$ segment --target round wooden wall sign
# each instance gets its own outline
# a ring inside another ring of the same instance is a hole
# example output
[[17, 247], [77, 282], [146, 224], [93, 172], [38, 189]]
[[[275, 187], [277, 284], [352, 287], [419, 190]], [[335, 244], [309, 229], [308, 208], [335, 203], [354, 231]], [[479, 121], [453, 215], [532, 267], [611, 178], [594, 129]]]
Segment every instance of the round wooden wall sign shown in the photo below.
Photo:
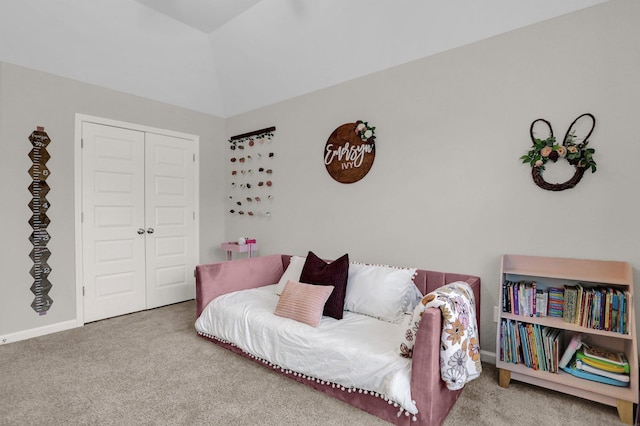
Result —
[[375, 128], [369, 126], [365, 123], [358, 121], [358, 122], [344, 124], [335, 129], [330, 136], [325, 146], [324, 155], [325, 164], [327, 171], [332, 178], [338, 182], [347, 184], [357, 182], [367, 175], [372, 166], [375, 156], [375, 137], [373, 134]]

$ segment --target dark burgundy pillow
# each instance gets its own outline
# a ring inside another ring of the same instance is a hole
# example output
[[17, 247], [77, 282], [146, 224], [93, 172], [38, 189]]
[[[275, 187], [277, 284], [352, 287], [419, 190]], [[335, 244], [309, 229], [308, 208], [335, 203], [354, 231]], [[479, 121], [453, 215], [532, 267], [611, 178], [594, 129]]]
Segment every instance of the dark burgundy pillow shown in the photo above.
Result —
[[349, 267], [349, 262], [348, 253], [331, 263], [327, 263], [309, 250], [300, 278], [300, 282], [317, 285], [331, 285], [335, 287], [324, 307], [323, 314], [338, 319], [342, 319], [343, 313]]

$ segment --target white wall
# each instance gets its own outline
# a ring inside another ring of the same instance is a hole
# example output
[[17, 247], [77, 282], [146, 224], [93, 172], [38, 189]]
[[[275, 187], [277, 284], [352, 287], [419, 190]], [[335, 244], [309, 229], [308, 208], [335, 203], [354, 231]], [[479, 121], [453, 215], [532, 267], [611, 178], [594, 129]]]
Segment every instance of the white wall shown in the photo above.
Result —
[[[305, 255], [309, 249], [326, 258], [335, 258], [347, 252], [353, 260], [479, 275], [482, 279], [482, 349], [492, 352], [496, 349], [492, 307], [498, 304], [500, 256], [507, 253], [630, 261], [637, 282], [640, 265], [640, 231], [636, 217], [640, 205], [635, 188], [640, 186], [638, 114], [640, 110], [640, 53], [637, 42], [640, 38], [640, 2], [614, 1], [522, 29], [228, 119], [228, 136], [275, 125], [272, 217], [227, 216], [226, 238], [232, 240], [248, 235], [258, 239], [261, 254], [282, 253]], [[543, 191], [532, 182], [529, 167], [518, 160], [530, 148], [529, 125], [540, 116], [552, 122], [556, 134], [561, 138], [572, 120], [586, 111], [594, 114], [598, 122], [590, 141], [599, 167], [595, 175], [588, 172], [576, 188], [560, 192]], [[372, 170], [362, 181], [348, 185], [336, 183], [326, 172], [322, 159], [323, 149], [329, 135], [338, 125], [362, 119], [377, 127], [376, 156]], [[227, 185], [230, 181], [230, 164], [227, 159]]]
[[[75, 114], [79, 113], [199, 135], [200, 139], [200, 245], [200, 261], [222, 260], [218, 244], [224, 237], [224, 217], [221, 205], [223, 176], [220, 164], [223, 148], [225, 125], [223, 120], [207, 115], [12, 65], [0, 62], [0, 191], [2, 197], [2, 219], [0, 223], [0, 341], [43, 331], [53, 331], [72, 324], [76, 317], [76, 303], [74, 213], [74, 138]], [[28, 239], [32, 229], [28, 223], [31, 213], [29, 208], [31, 179], [28, 173], [32, 163], [28, 156], [31, 146], [28, 137], [37, 126], [44, 126], [52, 141], [47, 149], [52, 158], [46, 163], [52, 174], [47, 180], [51, 190], [47, 197], [52, 205], [47, 214], [51, 220], [48, 231], [51, 236], [49, 244], [52, 288], [49, 294], [54, 303], [45, 316], [39, 316], [30, 306], [34, 297], [29, 289], [33, 281], [29, 271], [33, 264], [29, 256], [32, 246]]]

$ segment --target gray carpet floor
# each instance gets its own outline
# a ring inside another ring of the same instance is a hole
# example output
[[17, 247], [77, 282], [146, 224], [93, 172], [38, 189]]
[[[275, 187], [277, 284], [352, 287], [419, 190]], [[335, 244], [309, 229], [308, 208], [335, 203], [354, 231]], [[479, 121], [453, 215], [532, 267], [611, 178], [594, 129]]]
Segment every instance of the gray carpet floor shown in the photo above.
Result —
[[[0, 346], [0, 425], [291, 425], [388, 425], [384, 421], [296, 382], [198, 337], [194, 330], [195, 302], [181, 303], [92, 323], [76, 329]], [[481, 377], [468, 384], [445, 422], [448, 426], [473, 424], [478, 425], [621, 425], [615, 408], [513, 381], [508, 389], [499, 388], [495, 366], [485, 363]]]

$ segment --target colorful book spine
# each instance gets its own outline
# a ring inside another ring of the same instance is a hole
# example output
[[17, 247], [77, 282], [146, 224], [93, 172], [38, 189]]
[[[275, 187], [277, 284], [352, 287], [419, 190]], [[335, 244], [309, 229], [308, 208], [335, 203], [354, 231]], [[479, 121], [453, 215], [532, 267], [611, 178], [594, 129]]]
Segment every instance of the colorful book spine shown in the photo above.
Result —
[[562, 318], [564, 314], [564, 289], [556, 287], [548, 288], [548, 316], [558, 318]]
[[534, 324], [512, 320], [504, 319], [501, 322], [500, 334], [501, 338], [500, 349], [500, 360], [508, 363], [521, 364], [532, 369], [557, 373], [559, 356], [558, 351], [561, 346], [559, 341], [562, 335], [561, 330], [550, 327], [543, 327], [538, 324]]
[[537, 292], [537, 284], [534, 280], [530, 286], [529, 290], [530, 290], [529, 300], [530, 312], [529, 310], [530, 316], [537, 316], [536, 302]]

